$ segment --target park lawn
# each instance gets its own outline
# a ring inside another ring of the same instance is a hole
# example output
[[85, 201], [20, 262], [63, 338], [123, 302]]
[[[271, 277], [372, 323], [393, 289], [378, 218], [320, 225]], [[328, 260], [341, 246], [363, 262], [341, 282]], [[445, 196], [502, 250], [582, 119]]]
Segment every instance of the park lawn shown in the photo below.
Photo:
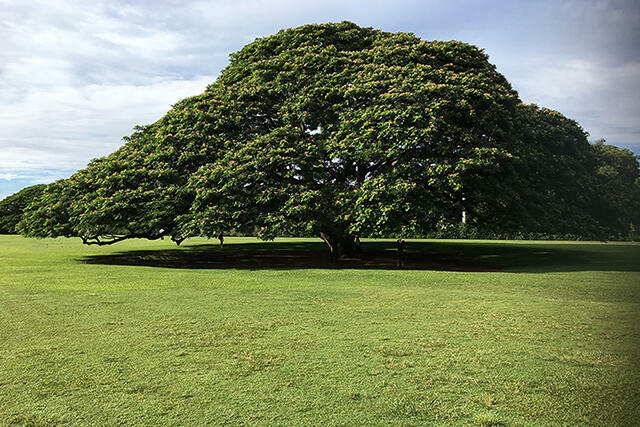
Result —
[[[228, 238], [224, 249], [215, 248], [216, 241], [192, 238], [177, 250], [169, 241], [128, 241], [106, 247], [83, 246], [78, 239], [39, 240], [0, 235], [0, 425], [242, 424], [333, 425], [381, 424], [578, 425], [632, 425], [640, 420], [640, 245], [629, 243], [574, 243], [455, 241], [410, 241], [407, 247], [414, 261], [424, 257], [426, 267], [447, 269], [339, 268], [332, 266], [306, 268], [300, 261], [287, 267], [287, 251], [308, 251], [320, 259], [325, 252], [318, 239], [281, 239], [265, 244], [249, 238]], [[283, 252], [284, 265], [256, 262], [250, 255], [257, 251]], [[392, 241], [365, 241], [362, 249], [392, 247]], [[239, 254], [230, 265], [214, 262], [220, 254]], [[188, 268], [191, 255], [196, 269]]]

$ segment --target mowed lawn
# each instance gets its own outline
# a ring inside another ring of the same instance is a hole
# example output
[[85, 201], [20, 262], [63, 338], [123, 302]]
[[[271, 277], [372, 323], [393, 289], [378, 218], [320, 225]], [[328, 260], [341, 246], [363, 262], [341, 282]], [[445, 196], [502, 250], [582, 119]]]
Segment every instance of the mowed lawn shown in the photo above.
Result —
[[191, 239], [178, 249], [168, 241], [129, 241], [106, 247], [83, 246], [78, 239], [39, 240], [0, 235], [0, 425], [276, 424], [291, 425], [427, 424], [532, 425], [633, 425], [640, 420], [640, 244], [625, 243], [574, 243], [455, 241], [409, 241], [406, 271], [393, 268], [392, 241], [364, 241], [363, 250], [376, 262], [330, 264], [319, 239], [278, 239], [270, 244], [247, 238], [228, 238], [222, 250], [215, 240]]

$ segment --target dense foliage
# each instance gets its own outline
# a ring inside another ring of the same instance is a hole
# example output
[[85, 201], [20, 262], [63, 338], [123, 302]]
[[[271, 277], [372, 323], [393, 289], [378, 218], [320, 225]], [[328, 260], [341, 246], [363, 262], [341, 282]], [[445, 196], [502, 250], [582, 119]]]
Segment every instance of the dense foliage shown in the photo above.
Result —
[[14, 194], [7, 197], [0, 201], [0, 234], [16, 234], [16, 226], [21, 219], [24, 211], [27, 206], [41, 195], [41, 194], [45, 186], [41, 184], [27, 187]]
[[[178, 243], [188, 236], [214, 236], [234, 230], [269, 239], [279, 235], [319, 235], [336, 256], [353, 250], [356, 236], [414, 236], [458, 226], [463, 209], [469, 219], [469, 226], [489, 230], [550, 230], [561, 233], [594, 234], [606, 229], [599, 221], [610, 214], [595, 209], [598, 160], [579, 125], [558, 113], [521, 104], [516, 93], [479, 48], [460, 42], [424, 41], [410, 34], [381, 32], [346, 22], [338, 24], [308, 25], [257, 40], [231, 56], [230, 64], [203, 94], [181, 101], [157, 123], [137, 129], [121, 148], [109, 156], [97, 160], [68, 179], [50, 185], [39, 202], [33, 204], [19, 228], [30, 236], [81, 236], [86, 243], [106, 244], [133, 237], [158, 238], [168, 235]], [[614, 210], [625, 204], [627, 199], [610, 201]]]
[[622, 149], [606, 144], [602, 140], [593, 145], [596, 162], [596, 181], [597, 201], [595, 215], [599, 223], [603, 225], [605, 233], [613, 238], [622, 238], [629, 236], [640, 241], [640, 174], [638, 166], [638, 157], [626, 149]]

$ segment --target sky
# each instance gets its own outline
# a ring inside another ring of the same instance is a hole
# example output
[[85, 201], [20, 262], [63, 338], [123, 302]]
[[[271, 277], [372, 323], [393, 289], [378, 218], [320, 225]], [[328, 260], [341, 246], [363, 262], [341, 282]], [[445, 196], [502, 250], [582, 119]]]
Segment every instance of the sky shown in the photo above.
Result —
[[612, 144], [640, 153], [640, 1], [570, 0], [565, 1], [523, 0], [326, 1], [282, 0], [262, 1], [252, 0], [214, 1], [167, 0], [111, 1], [0, 0], [0, 199], [30, 185], [66, 178], [95, 158], [109, 154], [123, 144], [121, 137], [131, 134], [134, 126], [155, 122], [180, 99], [202, 93], [228, 63], [229, 54], [260, 37], [271, 35], [279, 30], [311, 23], [351, 21], [361, 26], [396, 32], [410, 32], [425, 40], [459, 40], [481, 46], [524, 101], [553, 109], [579, 122], [594, 141], [603, 138]]

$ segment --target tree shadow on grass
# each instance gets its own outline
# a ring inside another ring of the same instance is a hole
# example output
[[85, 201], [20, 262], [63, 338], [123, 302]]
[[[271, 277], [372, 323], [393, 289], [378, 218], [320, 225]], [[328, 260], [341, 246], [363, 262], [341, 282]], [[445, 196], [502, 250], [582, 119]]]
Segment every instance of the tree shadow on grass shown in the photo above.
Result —
[[[404, 270], [425, 270], [487, 272], [493, 271], [516, 272], [601, 271], [640, 271], [640, 245], [611, 244], [523, 243], [456, 241], [408, 241], [404, 257]], [[171, 249], [126, 251], [84, 257], [78, 261], [91, 264], [125, 265], [193, 269], [244, 269], [249, 270], [272, 269], [370, 269], [397, 270], [397, 254], [394, 241], [370, 241], [362, 243], [361, 252], [355, 256], [332, 260], [325, 245], [321, 242], [307, 241], [239, 243], [226, 244], [224, 248], [211, 244], [187, 244], [179, 248]]]

